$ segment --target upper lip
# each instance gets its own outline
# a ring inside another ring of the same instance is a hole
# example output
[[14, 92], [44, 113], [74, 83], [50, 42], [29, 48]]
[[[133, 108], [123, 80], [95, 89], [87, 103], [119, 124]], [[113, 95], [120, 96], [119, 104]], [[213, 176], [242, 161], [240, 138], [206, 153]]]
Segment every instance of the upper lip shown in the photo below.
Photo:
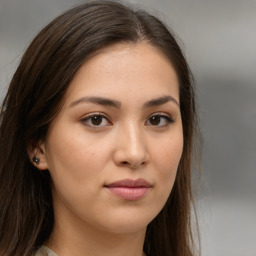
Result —
[[144, 179], [140, 178], [135, 180], [129, 179], [125, 179], [116, 181], [112, 183], [105, 185], [107, 187], [127, 187], [131, 188], [142, 187], [152, 187], [152, 185], [147, 181]]

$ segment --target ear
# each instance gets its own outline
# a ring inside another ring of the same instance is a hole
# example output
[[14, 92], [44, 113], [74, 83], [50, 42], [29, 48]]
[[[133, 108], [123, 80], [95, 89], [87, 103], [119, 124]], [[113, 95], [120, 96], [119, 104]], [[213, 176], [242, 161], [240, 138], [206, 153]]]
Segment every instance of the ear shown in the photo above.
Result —
[[42, 170], [46, 170], [48, 169], [48, 165], [46, 155], [46, 147], [44, 142], [38, 142], [34, 143], [32, 142], [28, 145], [27, 149], [28, 155], [31, 162], [37, 169]]

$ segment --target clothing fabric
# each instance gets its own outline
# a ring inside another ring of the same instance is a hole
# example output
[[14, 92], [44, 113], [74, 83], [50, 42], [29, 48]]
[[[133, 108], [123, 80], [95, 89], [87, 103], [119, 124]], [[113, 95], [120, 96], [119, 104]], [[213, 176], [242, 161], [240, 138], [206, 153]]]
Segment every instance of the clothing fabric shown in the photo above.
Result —
[[36, 252], [35, 256], [57, 256], [57, 254], [52, 251], [52, 250], [45, 246], [41, 246], [37, 252]]
[[[36, 252], [35, 256], [57, 256], [57, 254], [52, 251], [52, 250], [45, 246], [41, 246], [37, 252]], [[145, 256], [147, 255], [145, 254], [144, 254]]]

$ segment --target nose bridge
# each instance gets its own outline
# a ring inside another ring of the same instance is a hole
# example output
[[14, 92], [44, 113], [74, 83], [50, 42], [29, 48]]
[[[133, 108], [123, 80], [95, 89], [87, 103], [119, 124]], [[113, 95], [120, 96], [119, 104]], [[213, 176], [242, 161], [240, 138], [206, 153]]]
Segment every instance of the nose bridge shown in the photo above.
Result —
[[141, 128], [140, 129], [139, 125], [134, 122], [129, 122], [127, 126], [126, 127], [125, 135], [126, 139], [126, 145], [124, 145], [127, 149], [129, 154], [134, 154], [134, 156], [144, 153], [145, 147], [144, 135]]
[[120, 127], [119, 131], [118, 142], [118, 146], [116, 150], [117, 161], [122, 164], [130, 165], [130, 166], [135, 168], [136, 167], [140, 165], [145, 163], [147, 160], [147, 155], [145, 136], [142, 128], [137, 122], [133, 121], [129, 121], [124, 125]]

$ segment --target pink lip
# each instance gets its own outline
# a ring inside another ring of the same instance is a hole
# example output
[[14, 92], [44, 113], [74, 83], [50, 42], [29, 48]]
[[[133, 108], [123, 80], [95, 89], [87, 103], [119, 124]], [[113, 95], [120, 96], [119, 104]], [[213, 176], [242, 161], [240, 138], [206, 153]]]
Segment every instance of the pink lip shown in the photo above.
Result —
[[143, 179], [132, 180], [130, 179], [123, 179], [125, 180], [121, 180], [105, 185], [105, 186], [109, 191], [118, 196], [126, 200], [133, 201], [138, 200], [145, 196], [147, 193], [152, 187], [150, 183]]

